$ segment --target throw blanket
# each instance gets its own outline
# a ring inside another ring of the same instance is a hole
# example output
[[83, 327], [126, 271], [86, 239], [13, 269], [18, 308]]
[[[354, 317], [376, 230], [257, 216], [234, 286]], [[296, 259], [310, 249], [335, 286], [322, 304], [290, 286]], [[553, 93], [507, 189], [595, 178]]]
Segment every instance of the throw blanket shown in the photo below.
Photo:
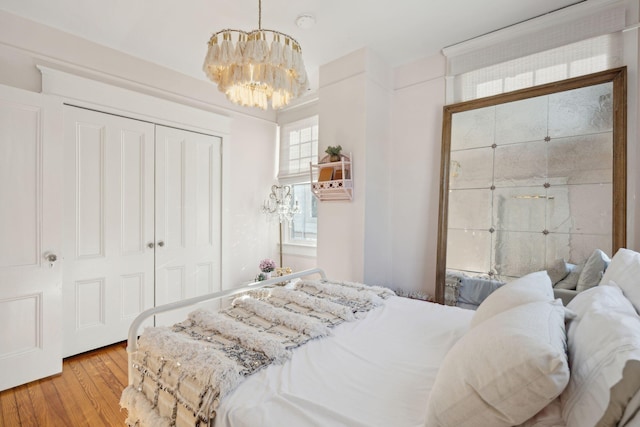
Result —
[[386, 288], [350, 282], [300, 281], [293, 286], [266, 288], [250, 291], [233, 301], [231, 307], [219, 312], [200, 309], [190, 313], [187, 320], [172, 327], [147, 328], [139, 338], [139, 347], [133, 362], [135, 381], [123, 391], [120, 404], [128, 410], [127, 425], [132, 426], [206, 426], [214, 419], [220, 400], [247, 376], [273, 363], [282, 363], [290, 357], [291, 350], [311, 340], [330, 335], [330, 328], [346, 321], [352, 321], [365, 315], [370, 310], [382, 304], [383, 300], [395, 294]]

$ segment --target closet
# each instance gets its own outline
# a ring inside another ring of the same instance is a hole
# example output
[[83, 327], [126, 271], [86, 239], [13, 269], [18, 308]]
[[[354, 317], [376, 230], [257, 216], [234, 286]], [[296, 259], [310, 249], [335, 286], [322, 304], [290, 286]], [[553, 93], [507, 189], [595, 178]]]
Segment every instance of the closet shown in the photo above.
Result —
[[[63, 307], [63, 356], [72, 355], [126, 339], [129, 324], [143, 310], [157, 305], [220, 290], [221, 158], [221, 138], [205, 134], [73, 106], [64, 105], [64, 181], [62, 195], [64, 202], [62, 293]], [[184, 317], [183, 312], [155, 319], [156, 324], [165, 324]]]

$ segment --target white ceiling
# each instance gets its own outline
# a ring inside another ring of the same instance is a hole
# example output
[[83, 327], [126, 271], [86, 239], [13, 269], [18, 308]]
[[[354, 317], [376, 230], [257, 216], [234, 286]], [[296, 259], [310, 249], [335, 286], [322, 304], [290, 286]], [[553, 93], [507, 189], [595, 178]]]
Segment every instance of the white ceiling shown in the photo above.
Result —
[[[264, 0], [262, 7], [262, 27], [286, 33], [299, 40], [313, 90], [317, 88], [319, 66], [363, 47], [368, 47], [393, 67], [435, 54], [445, 47], [582, 1], [575, 0]], [[33, 20], [200, 79], [206, 79], [201, 69], [210, 33], [226, 28], [252, 30], [258, 27], [258, 0], [0, 0], [0, 9]], [[305, 13], [315, 15], [316, 25], [304, 31], [295, 25], [296, 16]]]

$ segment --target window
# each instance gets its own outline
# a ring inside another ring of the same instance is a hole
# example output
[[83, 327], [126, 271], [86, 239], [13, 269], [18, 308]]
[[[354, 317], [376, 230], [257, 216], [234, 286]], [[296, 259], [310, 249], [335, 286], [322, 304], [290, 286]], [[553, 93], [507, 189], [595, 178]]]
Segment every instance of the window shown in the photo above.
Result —
[[602, 36], [578, 42], [550, 50], [461, 74], [454, 78], [456, 100], [465, 101], [499, 94], [537, 85], [558, 81], [620, 66], [622, 65], [622, 52], [621, 33], [616, 33]]
[[294, 217], [291, 225], [284, 234], [284, 244], [302, 244], [315, 246], [317, 238], [317, 201], [311, 192], [310, 175], [310, 163], [317, 163], [318, 153], [318, 116], [314, 116], [283, 125], [280, 134], [280, 161], [278, 178], [281, 184], [292, 186], [293, 203], [298, 203], [301, 212]]

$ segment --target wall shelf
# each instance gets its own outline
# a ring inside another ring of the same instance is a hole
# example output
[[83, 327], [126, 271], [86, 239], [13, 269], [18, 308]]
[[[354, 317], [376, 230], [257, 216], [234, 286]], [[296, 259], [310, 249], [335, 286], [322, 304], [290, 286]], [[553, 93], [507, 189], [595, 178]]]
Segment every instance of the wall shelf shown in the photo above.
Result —
[[352, 161], [351, 153], [349, 156], [341, 155], [341, 161], [329, 162], [324, 161], [328, 156], [322, 159], [321, 163], [316, 164], [310, 163], [310, 173], [311, 189], [316, 198], [321, 201], [340, 200], [352, 200], [353, 196]]

